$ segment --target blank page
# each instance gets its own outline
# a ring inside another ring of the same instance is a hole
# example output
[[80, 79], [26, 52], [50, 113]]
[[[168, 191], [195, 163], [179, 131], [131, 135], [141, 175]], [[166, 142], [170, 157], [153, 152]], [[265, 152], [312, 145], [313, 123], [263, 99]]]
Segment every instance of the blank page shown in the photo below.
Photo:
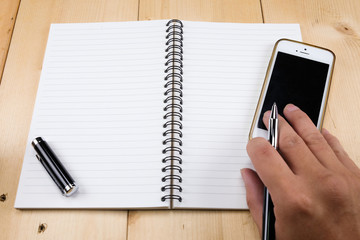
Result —
[[241, 178], [240, 169], [245, 167], [253, 168], [246, 151], [246, 145], [251, 124], [267, 67], [275, 43], [279, 38], [301, 39], [299, 24], [245, 24], [184, 22], [184, 75], [183, 134], [182, 177], [183, 181], [181, 185], [183, 189], [181, 195], [184, 200], [180, 203], [176, 202], [176, 207], [187, 208], [247, 209], [244, 184]]
[[[162, 184], [162, 143], [164, 95], [164, 58], [166, 21], [150, 21], [142, 22], [55, 24], [51, 26], [40, 82], [15, 205], [16, 208], [128, 208], [151, 207], [169, 207], [169, 203], [160, 200], [164, 193], [160, 191]], [[71, 197], [64, 197], [36, 158], [30, 142], [37, 136], [41, 136], [47, 141], [79, 186], [79, 191]]]

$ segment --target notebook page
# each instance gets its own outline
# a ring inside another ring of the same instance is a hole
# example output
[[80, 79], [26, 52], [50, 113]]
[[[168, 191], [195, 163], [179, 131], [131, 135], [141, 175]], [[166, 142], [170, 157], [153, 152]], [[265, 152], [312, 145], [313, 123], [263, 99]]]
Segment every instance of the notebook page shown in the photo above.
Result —
[[245, 187], [241, 178], [240, 169], [245, 167], [252, 168], [251, 162], [246, 152], [249, 131], [267, 67], [275, 43], [279, 38], [301, 39], [299, 24], [245, 24], [184, 22], [184, 75], [183, 134], [182, 177], [183, 181], [181, 185], [183, 189], [181, 195], [184, 200], [180, 203], [176, 202], [176, 207], [189, 208], [246, 209]]
[[[15, 205], [16, 208], [119, 208], [168, 207], [168, 203], [161, 202], [162, 193], [160, 189], [163, 184], [160, 179], [165, 175], [161, 172], [163, 153], [162, 137], [164, 86], [164, 58], [166, 21], [141, 22], [57, 24], [51, 26], [36, 102]], [[30, 142], [37, 136], [43, 137], [53, 149], [78, 184], [80, 190], [71, 197], [63, 197], [60, 192], [36, 157]]]

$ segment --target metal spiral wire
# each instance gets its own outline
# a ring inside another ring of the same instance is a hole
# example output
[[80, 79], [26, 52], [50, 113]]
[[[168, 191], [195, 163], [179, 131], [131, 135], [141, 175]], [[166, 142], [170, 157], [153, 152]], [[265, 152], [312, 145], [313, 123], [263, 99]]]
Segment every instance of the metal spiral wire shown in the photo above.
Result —
[[163, 135], [165, 138], [163, 142], [164, 148], [162, 152], [165, 156], [162, 161], [165, 164], [161, 171], [167, 174], [160, 180], [166, 184], [160, 188], [166, 194], [161, 197], [161, 201], [172, 200], [177, 200], [181, 202], [182, 198], [179, 194], [183, 190], [180, 184], [182, 180], [181, 174], [183, 170], [181, 166], [182, 162], [181, 156], [182, 154], [182, 132], [183, 126], [182, 122], [183, 118], [182, 114], [183, 108], [183, 91], [183, 36], [183, 25], [181, 21], [176, 19], [172, 19], [166, 24], [167, 28], [166, 33], [165, 64], [164, 91], [165, 98], [164, 102], [165, 106], [163, 110], [165, 112], [164, 116], [165, 122], [163, 125], [164, 130]]

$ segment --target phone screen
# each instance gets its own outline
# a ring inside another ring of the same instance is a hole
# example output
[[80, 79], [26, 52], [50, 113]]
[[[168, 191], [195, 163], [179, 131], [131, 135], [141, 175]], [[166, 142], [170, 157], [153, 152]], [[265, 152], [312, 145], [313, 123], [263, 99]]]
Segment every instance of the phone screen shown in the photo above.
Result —
[[294, 104], [304, 111], [311, 119], [315, 125], [317, 124], [326, 82], [329, 65], [324, 63], [299, 57], [278, 51], [273, 70], [265, 97], [258, 124], [259, 128], [266, 130], [266, 128], [262, 120], [263, 114], [268, 110], [270, 110], [274, 102], [276, 102], [278, 108], [279, 114], [283, 116], [283, 108], [289, 103]]

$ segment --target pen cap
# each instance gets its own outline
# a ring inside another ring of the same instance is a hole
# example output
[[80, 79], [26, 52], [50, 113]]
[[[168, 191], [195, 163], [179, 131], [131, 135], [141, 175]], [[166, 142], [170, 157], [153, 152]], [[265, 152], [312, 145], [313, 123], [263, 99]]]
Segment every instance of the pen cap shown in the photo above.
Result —
[[73, 194], [77, 189], [76, 183], [55, 154], [47, 143], [40, 137], [38, 137], [33, 140], [32, 145], [37, 153], [37, 157], [49, 174], [61, 191], [65, 196], [69, 196]]

